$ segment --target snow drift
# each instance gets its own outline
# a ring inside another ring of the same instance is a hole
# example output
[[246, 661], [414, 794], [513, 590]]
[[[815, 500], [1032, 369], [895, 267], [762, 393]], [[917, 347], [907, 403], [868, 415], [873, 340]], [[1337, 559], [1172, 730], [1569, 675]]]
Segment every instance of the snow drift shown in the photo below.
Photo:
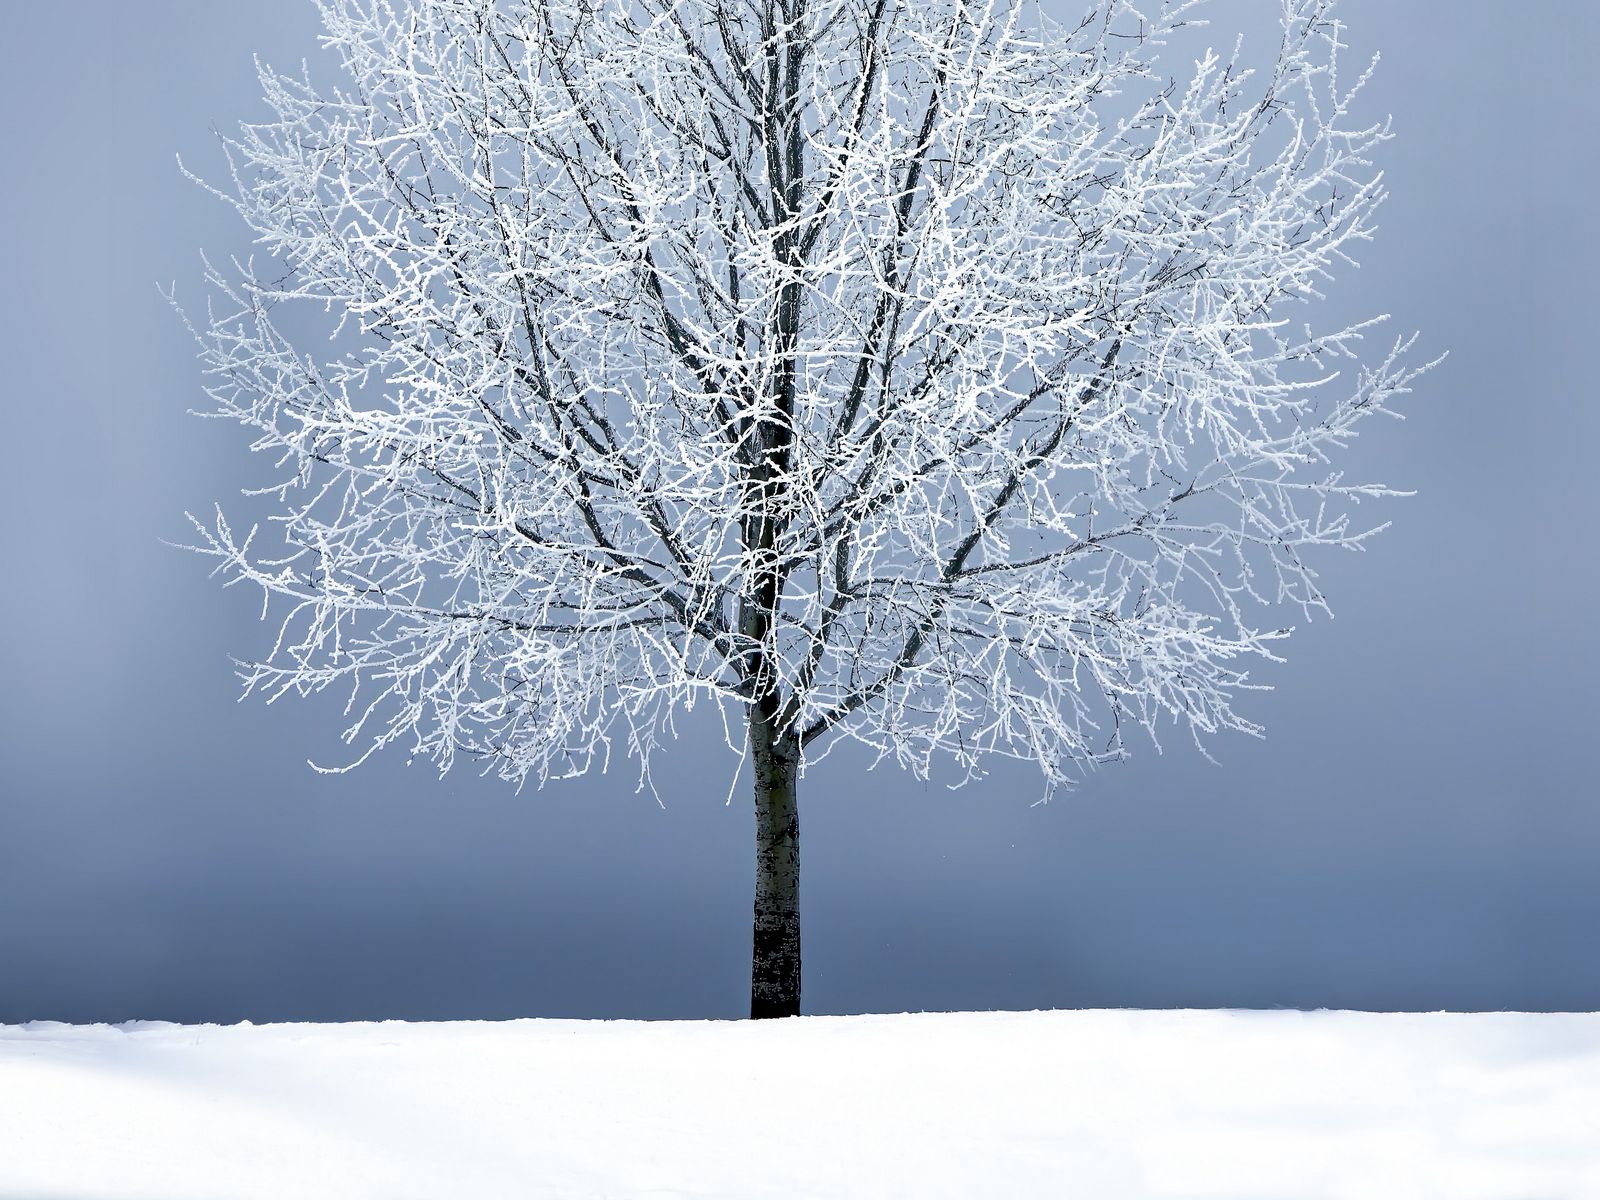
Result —
[[1600, 1197], [1600, 1015], [1097, 1011], [869, 1016], [754, 1023], [527, 1020], [501, 1023], [68, 1026], [48, 1023], [0, 1027], [0, 1197], [10, 1200], [293, 1198], [694, 1197], [1082, 1197], [1093, 1200], [1151, 1197], [1570, 1200]]

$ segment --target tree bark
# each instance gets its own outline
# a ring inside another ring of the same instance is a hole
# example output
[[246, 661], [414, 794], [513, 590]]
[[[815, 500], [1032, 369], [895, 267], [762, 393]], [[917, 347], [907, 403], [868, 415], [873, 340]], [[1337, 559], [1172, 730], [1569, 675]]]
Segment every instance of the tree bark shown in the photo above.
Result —
[[797, 782], [799, 751], [793, 737], [779, 733], [770, 706], [758, 704], [749, 725], [755, 772], [756, 859], [750, 1017], [756, 1019], [799, 1015], [801, 980]]
[[783, 0], [765, 7], [761, 20], [764, 83], [760, 122], [770, 196], [772, 252], [783, 273], [774, 324], [765, 347], [775, 363], [756, 416], [756, 455], [745, 478], [745, 515], [740, 524], [744, 549], [753, 558], [752, 587], [742, 603], [740, 627], [750, 646], [743, 678], [750, 687], [749, 733], [755, 772], [756, 859], [752, 960], [751, 1018], [798, 1016], [801, 992], [797, 778], [801, 750], [797, 732], [781, 718], [781, 671], [772, 634], [783, 599], [786, 570], [777, 549], [787, 519], [784, 492], [793, 465], [804, 269], [798, 220], [804, 194], [805, 158], [801, 79], [808, 45], [802, 36], [804, 0]]

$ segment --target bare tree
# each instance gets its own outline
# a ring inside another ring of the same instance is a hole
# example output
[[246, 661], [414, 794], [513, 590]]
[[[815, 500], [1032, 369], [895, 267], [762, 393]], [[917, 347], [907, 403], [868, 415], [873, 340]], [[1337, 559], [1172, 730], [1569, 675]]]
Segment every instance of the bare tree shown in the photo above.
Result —
[[[1387, 489], [1343, 482], [1329, 458], [1414, 378], [1401, 343], [1364, 368], [1355, 353], [1369, 323], [1316, 334], [1288, 320], [1368, 235], [1384, 190], [1367, 157], [1389, 131], [1351, 121], [1330, 0], [1284, 0], [1282, 44], [1264, 73], [1208, 53], [1181, 84], [1156, 74], [1154, 51], [1195, 12], [1193, 2], [1106, 0], [1075, 27], [1057, 26], [1025, 0], [320, 0], [326, 35], [347, 80], [338, 90], [260, 69], [273, 119], [225, 139], [232, 184], [217, 190], [247, 221], [267, 262], [209, 269], [213, 306], [198, 330], [215, 414], [243, 421], [283, 470], [269, 489], [282, 546], [235, 537], [222, 514], [196, 526], [223, 573], [284, 605], [278, 641], [245, 681], [272, 696], [347, 687], [359, 757], [396, 742], [446, 768], [466, 754], [519, 781], [582, 773], [621, 744], [644, 767], [697, 699], [738, 718], [754, 769], [757, 840], [751, 1015], [793, 1015], [801, 1002], [797, 785], [804, 767], [845, 736], [922, 775], [941, 757], [969, 778], [989, 753], [1035, 761], [1052, 787], [1087, 765], [1122, 756], [1130, 727], [1258, 731], [1234, 706], [1282, 632], [1260, 625], [1271, 606], [1323, 607], [1307, 548], [1362, 543], [1345, 509]], [[334, 335], [320, 355], [297, 349], [279, 325], [292, 300], [329, 313]]]

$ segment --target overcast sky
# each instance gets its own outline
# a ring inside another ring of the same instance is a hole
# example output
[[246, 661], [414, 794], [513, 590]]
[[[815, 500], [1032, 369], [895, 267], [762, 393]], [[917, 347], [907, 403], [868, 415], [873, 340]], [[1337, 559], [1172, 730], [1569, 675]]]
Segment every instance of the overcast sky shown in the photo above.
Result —
[[[1175, 738], [1040, 808], [1037, 776], [1015, 767], [956, 793], [841, 755], [807, 777], [802, 806], [807, 1011], [1084, 1006], [1337, 1006], [1382, 1009], [1600, 1009], [1600, 779], [1595, 722], [1599, 411], [1590, 374], [1595, 323], [1597, 142], [1590, 127], [1600, 8], [1582, 0], [1521, 5], [1345, 0], [1354, 49], [1384, 53], [1368, 107], [1394, 115], [1399, 138], [1383, 157], [1393, 195], [1362, 269], [1341, 279], [1328, 318], [1383, 311], [1451, 359], [1346, 460], [1353, 473], [1418, 490], [1383, 510], [1395, 525], [1365, 553], [1324, 558], [1324, 580], [1338, 618], [1301, 626], [1250, 712], [1270, 737], [1217, 742], [1215, 767]], [[0, 590], [0, 1020], [183, 1020], [740, 1015], [746, 1007], [752, 822], [742, 787], [725, 806], [734, 760], [713, 737], [689, 736], [658, 775], [663, 808], [622, 771], [521, 794], [463, 771], [444, 780], [391, 754], [346, 777], [316, 776], [305, 763], [337, 756], [335, 707], [239, 702], [229, 659], [264, 648], [254, 597], [206, 579], [206, 563], [161, 545], [184, 534], [183, 516], [264, 477], [238, 429], [185, 416], [202, 402], [192, 350], [157, 286], [200, 297], [198, 252], [243, 253], [248, 240], [230, 212], [179, 177], [175, 152], [204, 171], [218, 162], [208, 130], [260, 113], [251, 52], [284, 66], [317, 54], [314, 8], [301, 0], [90, 0], [13, 6], [1, 51], [8, 130], [0, 220], [6, 239], [3, 513], [5, 584]], [[1210, 41], [1271, 44], [1273, 0], [1216, 2]]]

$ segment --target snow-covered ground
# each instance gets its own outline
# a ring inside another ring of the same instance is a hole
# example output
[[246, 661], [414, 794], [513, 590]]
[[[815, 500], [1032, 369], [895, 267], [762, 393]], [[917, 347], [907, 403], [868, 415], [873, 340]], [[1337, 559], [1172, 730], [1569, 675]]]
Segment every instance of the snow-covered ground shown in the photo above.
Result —
[[677, 1197], [1000, 1197], [1424, 1200], [1584, 1200], [1600, 1196], [1600, 1016], [1093, 1011], [808, 1018], [772, 1023], [528, 1021], [484, 1023], [215, 1026], [0, 1026], [0, 1195], [4, 1200], [384, 1198]]

